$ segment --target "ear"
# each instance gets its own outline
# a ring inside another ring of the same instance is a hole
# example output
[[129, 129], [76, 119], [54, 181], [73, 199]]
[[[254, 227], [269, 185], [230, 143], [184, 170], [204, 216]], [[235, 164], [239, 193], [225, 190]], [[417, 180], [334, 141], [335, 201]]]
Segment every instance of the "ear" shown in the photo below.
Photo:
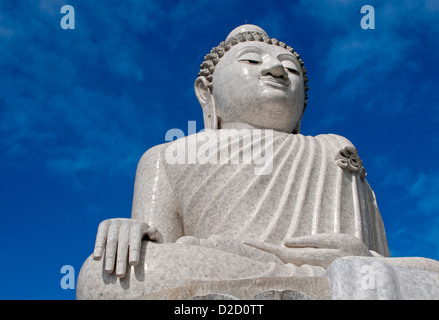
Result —
[[299, 122], [296, 126], [294, 130], [291, 132], [294, 134], [299, 134], [300, 132], [300, 122], [302, 121], [299, 121]]
[[216, 108], [214, 99], [211, 91], [208, 86], [208, 80], [203, 76], [201, 76], [196, 79], [194, 87], [196, 96], [203, 110], [203, 114], [205, 129], [214, 129], [212, 130], [218, 129], [218, 120]]

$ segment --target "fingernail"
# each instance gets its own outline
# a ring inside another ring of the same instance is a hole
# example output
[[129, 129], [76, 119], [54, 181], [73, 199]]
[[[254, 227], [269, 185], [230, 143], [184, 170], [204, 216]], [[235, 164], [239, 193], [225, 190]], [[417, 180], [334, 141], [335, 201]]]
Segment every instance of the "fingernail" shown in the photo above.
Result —
[[118, 262], [117, 265], [116, 269], [116, 273], [119, 278], [123, 278], [125, 276], [126, 270], [126, 264], [122, 262]]
[[113, 266], [114, 262], [112, 258], [107, 258], [105, 264], [105, 269], [108, 273], [112, 273], [113, 269]]
[[[137, 265], [138, 263], [138, 261], [134, 258], [130, 258], [129, 263], [131, 265]], [[138, 256], [138, 252], [136, 251], [131, 251], [130, 254], [130, 256], [136, 257]]]
[[96, 247], [98, 248], [95, 248], [93, 255], [94, 260], [98, 260], [101, 259], [103, 253], [103, 249], [100, 247]]

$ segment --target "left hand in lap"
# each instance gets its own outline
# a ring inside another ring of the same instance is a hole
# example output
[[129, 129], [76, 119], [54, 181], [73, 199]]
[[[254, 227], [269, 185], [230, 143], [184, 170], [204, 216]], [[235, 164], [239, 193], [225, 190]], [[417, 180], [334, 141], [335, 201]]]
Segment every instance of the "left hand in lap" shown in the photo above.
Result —
[[372, 254], [363, 242], [354, 236], [337, 233], [324, 233], [307, 236], [292, 238], [288, 238], [283, 241], [283, 245], [280, 246], [268, 243], [251, 240], [243, 242], [246, 244], [264, 251], [269, 252], [277, 256], [286, 263], [292, 263], [299, 266], [306, 264], [327, 268], [335, 259], [347, 256], [372, 256]]

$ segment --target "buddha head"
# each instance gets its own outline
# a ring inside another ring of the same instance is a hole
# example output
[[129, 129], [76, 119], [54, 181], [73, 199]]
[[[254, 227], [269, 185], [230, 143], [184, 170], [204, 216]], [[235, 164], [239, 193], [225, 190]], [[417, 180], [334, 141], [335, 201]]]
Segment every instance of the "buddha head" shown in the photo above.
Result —
[[196, 95], [203, 109], [205, 128], [213, 129], [230, 128], [237, 123], [243, 123], [258, 128], [263, 128], [292, 133], [299, 133], [301, 119], [307, 103], [307, 83], [306, 70], [299, 54], [292, 48], [274, 38], [270, 38], [264, 30], [254, 25], [243, 25], [233, 30], [223, 42], [206, 55], [198, 77], [195, 82], [195, 89]]

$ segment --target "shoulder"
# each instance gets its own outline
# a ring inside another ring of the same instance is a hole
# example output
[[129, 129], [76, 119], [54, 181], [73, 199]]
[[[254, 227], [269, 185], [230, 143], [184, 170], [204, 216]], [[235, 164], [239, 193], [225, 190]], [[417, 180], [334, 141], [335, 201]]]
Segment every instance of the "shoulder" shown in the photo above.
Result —
[[[142, 173], [142, 172], [147, 173], [147, 171], [155, 171], [160, 169], [160, 167], [165, 170], [169, 169], [169, 165], [176, 164], [186, 164], [186, 153], [191, 150], [188, 150], [188, 141], [200, 134], [183, 137], [169, 142], [157, 145], [149, 149], [144, 153], [139, 161], [137, 168], [137, 172]], [[172, 167], [180, 167], [178, 166], [171, 166]]]
[[147, 162], [148, 160], [149, 159], [154, 158], [165, 150], [167, 146], [169, 146], [173, 141], [170, 142], [161, 144], [152, 147], [145, 152], [142, 156], [139, 162]]
[[341, 150], [346, 148], [347, 147], [350, 149], [355, 149], [355, 147], [350, 140], [342, 136], [335, 134], [322, 134], [315, 136], [316, 140], [330, 148], [331, 152], [334, 154], [338, 154]]
[[317, 139], [324, 140], [327, 145], [330, 149], [331, 153], [335, 158], [337, 165], [342, 168], [348, 168], [349, 171], [355, 172], [359, 172], [361, 180], [365, 180], [366, 175], [366, 171], [364, 167], [361, 159], [355, 146], [346, 138], [342, 136], [333, 134], [325, 134], [314, 137]]
[[325, 143], [336, 146], [344, 147], [347, 146], [353, 146], [352, 142], [348, 139], [345, 137], [335, 134], [321, 134], [316, 136], [315, 135], [315, 139], [322, 140], [320, 141], [325, 141]]
[[175, 141], [171, 141], [171, 142], [160, 144], [152, 147], [145, 152], [140, 159], [138, 163], [137, 170], [139, 171], [143, 171], [143, 170], [152, 166], [156, 166], [157, 161], [159, 161], [167, 147], [173, 143]]

